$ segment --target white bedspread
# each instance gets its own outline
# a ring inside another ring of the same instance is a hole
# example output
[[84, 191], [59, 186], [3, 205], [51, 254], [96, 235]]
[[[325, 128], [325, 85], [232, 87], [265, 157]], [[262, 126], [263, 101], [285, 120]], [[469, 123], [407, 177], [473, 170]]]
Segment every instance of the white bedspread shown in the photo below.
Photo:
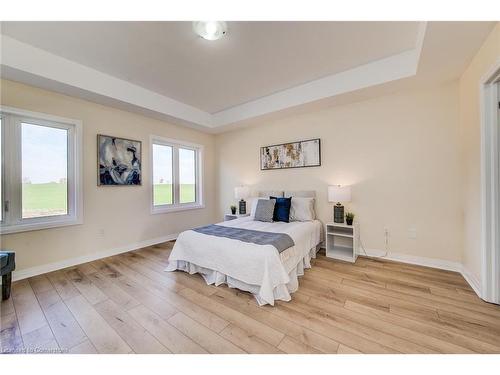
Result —
[[298, 286], [297, 277], [303, 274], [304, 268], [310, 268], [310, 260], [316, 253], [316, 248], [321, 240], [321, 225], [319, 221], [285, 223], [281, 222], [269, 223], [255, 221], [250, 217], [245, 217], [217, 224], [226, 226], [270, 232], [279, 232], [288, 234], [294, 241], [295, 245], [279, 254], [272, 245], [258, 245], [227, 238], [212, 236], [189, 230], [181, 233], [178, 237], [170, 256], [167, 271], [181, 270], [191, 273], [200, 273], [208, 283], [218, 285], [225, 283], [232, 287], [253, 292], [259, 304], [274, 304], [274, 300], [278, 299], [287, 301], [291, 299], [290, 293], [294, 292]]

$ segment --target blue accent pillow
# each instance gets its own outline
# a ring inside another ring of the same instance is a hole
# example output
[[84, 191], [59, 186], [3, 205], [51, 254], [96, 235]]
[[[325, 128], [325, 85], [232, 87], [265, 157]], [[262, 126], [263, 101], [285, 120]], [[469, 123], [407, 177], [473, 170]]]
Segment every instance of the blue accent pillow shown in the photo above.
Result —
[[269, 198], [276, 201], [274, 208], [273, 219], [273, 221], [289, 222], [290, 211], [291, 207], [291, 197], [289, 198], [273, 197], [272, 196]]

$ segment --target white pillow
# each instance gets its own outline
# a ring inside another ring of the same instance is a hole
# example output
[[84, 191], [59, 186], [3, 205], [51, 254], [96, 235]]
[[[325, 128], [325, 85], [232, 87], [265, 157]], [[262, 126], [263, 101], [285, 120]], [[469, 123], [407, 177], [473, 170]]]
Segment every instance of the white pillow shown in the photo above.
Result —
[[314, 198], [292, 197], [291, 202], [290, 217], [290, 221], [311, 221], [315, 219], [314, 204]]

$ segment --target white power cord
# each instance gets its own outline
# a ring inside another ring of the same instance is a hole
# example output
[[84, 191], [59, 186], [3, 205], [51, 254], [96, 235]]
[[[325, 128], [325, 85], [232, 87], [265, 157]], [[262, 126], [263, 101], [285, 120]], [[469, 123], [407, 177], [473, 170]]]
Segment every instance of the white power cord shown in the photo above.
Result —
[[[389, 250], [388, 232], [386, 229], [385, 234], [385, 251], [384, 255], [378, 256], [379, 258], [383, 258], [388, 256]], [[361, 233], [359, 236], [359, 240], [360, 246], [364, 254], [364, 255], [368, 257], [368, 255], [362, 242], [361, 237]]]

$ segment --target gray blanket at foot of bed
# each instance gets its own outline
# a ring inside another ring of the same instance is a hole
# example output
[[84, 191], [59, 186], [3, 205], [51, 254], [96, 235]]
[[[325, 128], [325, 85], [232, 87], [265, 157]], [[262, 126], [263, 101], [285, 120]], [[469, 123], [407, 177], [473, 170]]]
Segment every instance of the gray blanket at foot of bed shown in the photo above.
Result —
[[273, 245], [278, 251], [280, 253], [289, 248], [295, 245], [293, 239], [287, 234], [283, 233], [279, 233], [259, 231], [239, 228], [229, 227], [218, 225], [210, 225], [193, 229], [195, 231], [203, 234], [243, 241], [243, 242], [252, 243], [260, 245]]

